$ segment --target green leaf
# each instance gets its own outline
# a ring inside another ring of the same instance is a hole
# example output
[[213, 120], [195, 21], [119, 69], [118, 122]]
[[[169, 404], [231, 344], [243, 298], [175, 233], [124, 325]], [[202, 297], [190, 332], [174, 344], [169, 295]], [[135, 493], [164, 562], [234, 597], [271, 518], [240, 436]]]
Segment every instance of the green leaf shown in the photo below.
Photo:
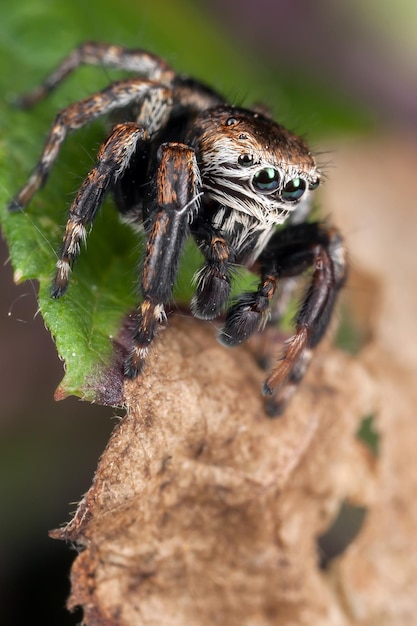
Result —
[[[149, 49], [168, 59], [178, 70], [201, 79], [241, 104], [258, 101], [268, 94], [270, 105], [278, 107], [282, 94], [277, 88], [271, 96], [268, 69], [261, 71], [253, 65], [248, 54], [244, 54], [193, 2], [184, 0], [151, 0], [133, 3], [129, 0], [119, 0], [117, 4], [91, 0], [87, 3], [80, 0], [21, 0], [2, 12], [0, 23], [0, 80], [2, 92], [6, 97], [0, 105], [0, 215], [17, 281], [35, 279], [39, 281], [39, 306], [46, 323], [54, 338], [66, 371], [57, 396], [73, 394], [92, 400], [97, 398], [92, 382], [110, 361], [113, 338], [117, 336], [123, 319], [136, 303], [141, 240], [120, 222], [110, 200], [104, 206], [89, 237], [87, 250], [83, 250], [71, 276], [69, 290], [62, 299], [52, 300], [48, 292], [70, 200], [94, 162], [98, 146], [105, 136], [104, 122], [97, 122], [67, 139], [44, 189], [38, 192], [23, 214], [7, 214], [6, 204], [25, 182], [40, 154], [43, 140], [58, 110], [106, 85], [121, 74], [100, 68], [82, 67], [47, 99], [29, 111], [18, 111], [12, 105], [13, 97], [36, 86], [71, 49], [84, 40], [94, 40]], [[199, 264], [198, 252], [189, 245], [175, 296], [180, 301], [190, 297], [190, 278]]]

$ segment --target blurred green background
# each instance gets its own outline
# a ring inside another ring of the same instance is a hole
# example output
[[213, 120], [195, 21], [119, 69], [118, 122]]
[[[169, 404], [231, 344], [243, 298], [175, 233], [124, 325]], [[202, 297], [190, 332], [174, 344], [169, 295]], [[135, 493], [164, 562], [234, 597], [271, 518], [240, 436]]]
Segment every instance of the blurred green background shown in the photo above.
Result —
[[[329, 137], [381, 132], [387, 126], [415, 133], [417, 125], [416, 69], [415, 65], [417, 8], [411, 0], [399, 2], [349, 2], [333, 3], [329, 0], [195, 2], [183, 0], [102, 1], [24, 0], [6, 7], [4, 0], [0, 6], [0, 76], [2, 99], [0, 106], [0, 200], [2, 209], [33, 167], [47, 131], [57, 110], [107, 84], [115, 74], [100, 68], [82, 68], [46, 101], [30, 112], [15, 111], [11, 105], [14, 96], [36, 85], [76, 44], [88, 39], [148, 49], [162, 55], [177, 69], [205, 81], [238, 105], [261, 101], [269, 105], [278, 120], [307, 137], [313, 147]], [[53, 393], [62, 377], [62, 365], [37, 310], [36, 283], [29, 281], [15, 287], [6, 245], [1, 242], [0, 355], [1, 406], [0, 415], [0, 610], [3, 623], [21, 625], [37, 619], [44, 624], [76, 624], [81, 617], [65, 612], [69, 566], [74, 554], [63, 544], [48, 539], [46, 531], [66, 521], [77, 500], [89, 486], [95, 464], [115, 423], [113, 410], [87, 404], [72, 398], [54, 404]], [[68, 141], [47, 187], [37, 198], [38, 211], [42, 204], [65, 208], [92, 162], [102, 135], [100, 126], [81, 131]]]

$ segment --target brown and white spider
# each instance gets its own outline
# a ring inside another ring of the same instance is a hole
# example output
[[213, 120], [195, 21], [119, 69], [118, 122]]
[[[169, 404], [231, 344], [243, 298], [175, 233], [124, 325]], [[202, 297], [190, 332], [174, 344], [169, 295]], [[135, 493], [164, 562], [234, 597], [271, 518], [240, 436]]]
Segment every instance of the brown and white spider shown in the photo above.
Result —
[[[98, 43], [85, 43], [73, 51], [42, 84], [20, 100], [21, 106], [30, 107], [43, 98], [76, 68], [85, 63], [132, 71], [140, 77], [115, 82], [101, 91], [62, 110], [56, 117], [41, 156], [27, 183], [8, 206], [11, 211], [22, 210], [45, 181], [67, 134], [101, 116], [116, 113], [118, 121], [99, 150], [95, 166], [88, 174], [71, 206], [51, 292], [53, 298], [61, 297], [67, 288], [70, 270], [80, 251], [80, 246], [107, 193], [113, 192], [118, 210], [132, 224], [143, 224], [147, 239], [141, 272], [142, 303], [138, 305], [136, 325], [130, 353], [125, 364], [125, 377], [134, 378], [141, 372], [158, 325], [165, 320], [164, 306], [170, 302], [184, 242], [191, 233], [204, 256], [205, 263], [196, 277], [196, 291], [192, 303], [192, 314], [203, 319], [215, 319], [228, 307], [233, 269], [237, 264], [251, 268], [261, 276], [257, 290], [244, 293], [228, 308], [219, 340], [230, 347], [239, 344], [265, 325], [270, 318], [271, 303], [279, 283], [311, 269], [310, 282], [295, 319], [295, 333], [287, 343], [284, 354], [264, 384], [264, 393], [270, 395], [269, 413], [280, 413], [304, 373], [313, 349], [323, 337], [330, 320], [337, 294], [346, 279], [346, 255], [342, 238], [335, 229], [319, 222], [306, 222], [320, 177], [316, 162], [304, 141], [259, 111], [234, 107], [202, 83], [174, 72], [164, 60], [148, 52]], [[286, 228], [276, 229], [286, 221]]]

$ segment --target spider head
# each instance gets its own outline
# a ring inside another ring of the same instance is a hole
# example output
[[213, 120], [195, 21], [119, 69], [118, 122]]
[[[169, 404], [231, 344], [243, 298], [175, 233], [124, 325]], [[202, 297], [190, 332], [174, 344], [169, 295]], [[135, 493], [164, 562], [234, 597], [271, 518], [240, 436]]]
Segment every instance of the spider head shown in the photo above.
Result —
[[312, 191], [319, 185], [320, 174], [314, 159], [304, 141], [260, 113], [240, 108], [221, 106], [202, 113], [196, 120], [196, 150], [202, 177], [204, 191], [221, 204], [249, 215], [267, 226], [283, 223], [290, 213], [297, 209], [301, 202], [307, 201]]

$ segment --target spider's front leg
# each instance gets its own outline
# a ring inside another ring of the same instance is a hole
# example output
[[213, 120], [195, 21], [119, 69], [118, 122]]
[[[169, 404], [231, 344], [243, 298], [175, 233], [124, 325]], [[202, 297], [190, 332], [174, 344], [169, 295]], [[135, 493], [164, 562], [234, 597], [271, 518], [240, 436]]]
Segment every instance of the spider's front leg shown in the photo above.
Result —
[[157, 175], [157, 197], [153, 220], [148, 237], [143, 265], [141, 287], [143, 299], [137, 313], [137, 327], [133, 337], [133, 347], [125, 363], [125, 375], [130, 378], [135, 378], [143, 369], [150, 346], [154, 338], [158, 324], [165, 319], [164, 305], [170, 301], [174, 284], [178, 271], [181, 252], [189, 231], [190, 220], [198, 205], [201, 184], [199, 171], [193, 149], [181, 143], [168, 143], [161, 146], [159, 156], [160, 160]]

